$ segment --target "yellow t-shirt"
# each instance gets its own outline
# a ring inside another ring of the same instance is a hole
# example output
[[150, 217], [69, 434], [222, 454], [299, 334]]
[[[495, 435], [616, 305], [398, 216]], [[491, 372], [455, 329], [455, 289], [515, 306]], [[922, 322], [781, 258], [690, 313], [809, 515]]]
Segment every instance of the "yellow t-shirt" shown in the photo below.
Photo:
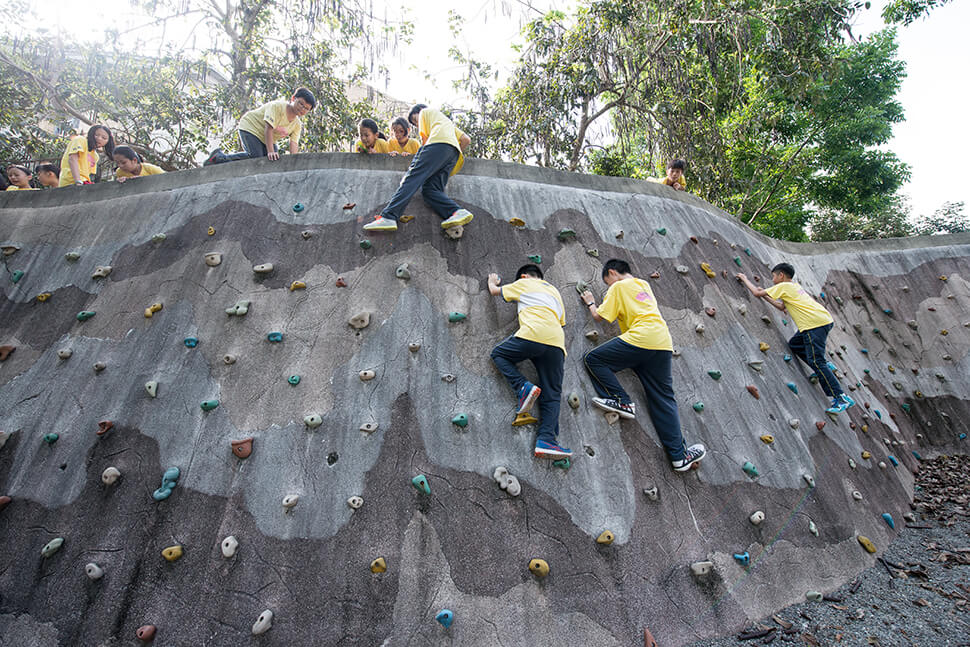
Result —
[[412, 155], [416, 154], [420, 147], [419, 141], [413, 138], [409, 138], [407, 143], [402, 147], [394, 136], [388, 142], [388, 152], [406, 153]]
[[419, 135], [424, 145], [436, 143], [446, 143], [455, 147], [459, 152], [459, 158], [450, 174], [452, 176], [459, 172], [464, 163], [464, 157], [459, 142], [460, 138], [466, 134], [456, 127], [453, 122], [440, 111], [432, 108], [423, 108], [419, 115]]
[[[383, 139], [378, 138], [375, 142], [374, 147], [374, 153], [389, 153], [389, 148], [388, 141]], [[362, 153], [369, 153], [369, 151], [360, 139], [358, 140], [355, 147], [357, 152]]]
[[[673, 186], [673, 184], [665, 175], [664, 177], [654, 178], [650, 178], [651, 181], [669, 186]], [[676, 183], [682, 187], [682, 189], [686, 190], [686, 182], [684, 176], [680, 176], [682, 177]]]
[[787, 281], [771, 286], [765, 290], [770, 297], [783, 301], [790, 316], [799, 331], [805, 331], [833, 323], [833, 319], [828, 311], [821, 305], [798, 284], [794, 282]]
[[[141, 165], [142, 169], [138, 177], [162, 174], [166, 172], [158, 166], [148, 163], [142, 162]], [[135, 177], [134, 175], [119, 168], [116, 172], [116, 178], [126, 178]]]
[[603, 318], [611, 322], [617, 319], [621, 332], [620, 339], [636, 347], [654, 350], [673, 350], [672, 341], [667, 324], [661, 315], [650, 285], [642, 279], [632, 277], [613, 283], [609, 288], [602, 303], [597, 309], [597, 313]]
[[560, 348], [566, 354], [563, 328], [565, 324], [564, 307], [560, 294], [556, 288], [544, 280], [535, 278], [521, 278], [516, 281], [501, 288], [502, 298], [508, 302], [517, 302], [519, 327], [514, 336], [523, 339]]
[[258, 137], [265, 146], [265, 127], [268, 122], [273, 128], [282, 127], [286, 130], [286, 135], [276, 134], [274, 138], [277, 141], [288, 136], [291, 142], [298, 142], [302, 129], [302, 122], [300, 116], [295, 116], [291, 122], [286, 112], [287, 100], [282, 99], [267, 103], [244, 114], [238, 125], [238, 129], [248, 132]]
[[69, 160], [71, 154], [77, 153], [81, 180], [89, 180], [92, 173], [96, 170], [99, 157], [97, 151], [88, 151], [86, 135], [78, 135], [71, 138], [61, 161], [59, 181], [59, 187], [69, 186], [75, 184], [75, 179], [71, 171]]
[[37, 188], [31, 187], [20, 187], [13, 185], [12, 185], [6, 188], [5, 191], [27, 190], [38, 190]]

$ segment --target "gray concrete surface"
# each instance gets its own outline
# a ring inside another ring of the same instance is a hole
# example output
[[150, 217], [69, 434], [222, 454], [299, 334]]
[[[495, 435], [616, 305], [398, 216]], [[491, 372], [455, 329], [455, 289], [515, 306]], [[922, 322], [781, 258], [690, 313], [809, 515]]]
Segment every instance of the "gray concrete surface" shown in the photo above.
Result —
[[[0, 366], [0, 429], [11, 436], [0, 452], [0, 493], [14, 499], [0, 514], [0, 612], [24, 632], [36, 625], [38, 644], [133, 644], [136, 627], [155, 623], [159, 645], [402, 645], [407, 644], [638, 645], [647, 626], [664, 647], [728, 633], [815, 590], [834, 590], [874, 561], [855, 540], [862, 533], [883, 550], [894, 535], [879, 516], [887, 511], [900, 520], [909, 503], [916, 458], [963, 448], [968, 416], [970, 235], [824, 245], [798, 245], [765, 239], [699, 199], [653, 184], [473, 160], [448, 184], [451, 195], [477, 215], [460, 240], [448, 240], [419, 197], [407, 209], [416, 218], [362, 250], [360, 225], [377, 213], [402, 176], [403, 160], [350, 155], [301, 155], [156, 176], [126, 183], [0, 196], [0, 244], [21, 247], [3, 260], [7, 271], [25, 270], [22, 280], [0, 279], [0, 343], [18, 347]], [[586, 280], [601, 297], [600, 263], [613, 256], [626, 257], [653, 286], [675, 342], [674, 378], [686, 440], [706, 443], [710, 453], [699, 472], [673, 474], [646, 415], [639, 384], [622, 376], [640, 405], [640, 419], [611, 426], [588, 402], [594, 394], [581, 364], [589, 329], [608, 339], [617, 329], [590, 321], [572, 287]], [[515, 308], [487, 295], [483, 278], [492, 270], [508, 278], [532, 254], [542, 254], [542, 268], [567, 303], [565, 394], [580, 394], [579, 410], [563, 405], [560, 439], [578, 453], [568, 472], [532, 458], [533, 429], [510, 426], [515, 400], [489, 360], [490, 348], [515, 329]], [[793, 325], [735, 283], [736, 257], [744, 271], [768, 283], [770, 265], [788, 259], [806, 290], [821, 293], [837, 322], [828, 347], [859, 405], [833, 421], [803, 366], [782, 360]], [[512, 499], [491, 480], [495, 466], [504, 464], [523, 484], [522, 496]], [[171, 465], [183, 472], [173, 496], [157, 504], [150, 496]], [[691, 578], [688, 563], [709, 558], [718, 566], [707, 582]], [[258, 638], [249, 627], [266, 607], [275, 611], [274, 627]], [[230, 440], [255, 437], [253, 456], [241, 461], [230, 452]], [[551, 576], [537, 581], [525, 567], [533, 556], [549, 561]], [[227, 561], [217, 546], [230, 533], [240, 539], [240, 552]], [[417, 472], [428, 475], [432, 496], [419, 495], [408, 482]], [[228, 317], [223, 310], [242, 298], [253, 301], [246, 317]], [[59, 553], [42, 560], [39, 549], [56, 535], [66, 539]], [[160, 557], [163, 547], [182, 543], [186, 556], [171, 564]], [[82, 570], [89, 560], [101, 564], [108, 575], [91, 583]], [[447, 606], [457, 618], [449, 630], [434, 622], [434, 613]], [[124, 474], [114, 486], [103, 486], [99, 475], [111, 464]], [[388, 559], [388, 572], [374, 576], [367, 566], [378, 555]], [[346, 321], [366, 310], [371, 325], [357, 332]], [[609, 548], [593, 541], [606, 528], [618, 538]], [[107, 279], [91, 279], [95, 264], [114, 267]], [[731, 555], [747, 550], [753, 563], [743, 570]], [[761, 471], [754, 481], [740, 470], [747, 459]], [[325, 423], [311, 431], [302, 419], [320, 413]], [[280, 502], [289, 493], [301, 498], [288, 514]], [[410, 281], [393, 277], [402, 262], [410, 263]], [[576, 241], [556, 240], [563, 226], [577, 231]], [[220, 251], [223, 264], [209, 268], [202, 258]], [[102, 438], [94, 433], [105, 418], [116, 426]], [[460, 411], [471, 418], [465, 429], [449, 422]], [[655, 483], [661, 498], [651, 502], [641, 491]], [[768, 517], [759, 528], [747, 520], [756, 509]], [[253, 274], [253, 264], [274, 263], [269, 275]], [[154, 400], [143, 389], [148, 379], [160, 382]], [[218, 398], [220, 407], [204, 413], [198, 403]], [[142, 311], [156, 301], [165, 306], [150, 319]], [[355, 494], [366, 502], [354, 512], [345, 501]], [[465, 322], [448, 323], [451, 310], [468, 314]], [[74, 318], [81, 309], [98, 313], [85, 323]], [[357, 378], [363, 368], [377, 371], [373, 382]], [[283, 343], [267, 342], [269, 331], [283, 332]], [[718, 275], [709, 280], [699, 263], [708, 262]], [[61, 437], [50, 447], [41, 438], [50, 431]]]

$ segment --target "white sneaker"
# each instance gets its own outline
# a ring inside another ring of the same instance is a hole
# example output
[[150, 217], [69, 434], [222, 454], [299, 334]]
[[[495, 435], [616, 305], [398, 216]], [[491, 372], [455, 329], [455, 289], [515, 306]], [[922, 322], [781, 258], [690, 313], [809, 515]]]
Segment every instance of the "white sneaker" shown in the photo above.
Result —
[[445, 229], [460, 225], [465, 225], [473, 219], [473, 214], [465, 209], [458, 209], [452, 216], [442, 222], [441, 227]]
[[378, 216], [374, 221], [363, 226], [363, 230], [368, 231], [396, 231], [398, 227], [397, 221], [390, 219]]

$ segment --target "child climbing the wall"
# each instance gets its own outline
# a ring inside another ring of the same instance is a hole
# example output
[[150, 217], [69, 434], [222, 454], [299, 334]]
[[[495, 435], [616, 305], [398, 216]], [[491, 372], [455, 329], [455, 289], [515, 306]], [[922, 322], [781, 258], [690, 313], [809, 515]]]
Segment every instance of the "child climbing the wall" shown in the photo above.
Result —
[[598, 396], [592, 400], [594, 406], [627, 419], [635, 419], [635, 406], [616, 378], [615, 373], [628, 368], [633, 369], [644, 389], [651, 420], [674, 469], [679, 472], [687, 471], [705, 456], [706, 450], [702, 444], [687, 446], [682, 435], [677, 404], [672, 386], [672, 340], [649, 283], [633, 275], [630, 265], [622, 259], [611, 259], [604, 264], [601, 277], [608, 288], [601, 305], [597, 308], [593, 294], [587, 289], [580, 296], [596, 321], [618, 321], [621, 334], [587, 353], [584, 362]]
[[473, 214], [462, 208], [444, 192], [450, 176], [458, 172], [464, 163], [463, 152], [470, 143], [470, 138], [456, 127], [441, 111], [417, 103], [411, 108], [407, 120], [418, 127], [422, 145], [412, 161], [395, 194], [374, 221], [363, 226], [364, 231], [397, 231], [398, 221], [414, 194], [420, 189], [424, 200], [442, 219], [441, 227], [445, 229], [469, 223], [473, 218]]
[[403, 117], [398, 117], [392, 122], [391, 127], [392, 138], [388, 142], [388, 147], [390, 155], [394, 156], [396, 155], [407, 156], [416, 154], [420, 147], [420, 143], [417, 140], [410, 137], [410, 123]]
[[385, 154], [389, 152], [387, 139], [385, 135], [379, 131], [378, 125], [374, 119], [365, 118], [360, 121], [358, 125], [359, 140], [356, 142], [355, 151], [361, 153], [374, 154], [378, 153]]
[[59, 185], [59, 175], [58, 170], [53, 164], [47, 163], [39, 164], [35, 169], [35, 175], [40, 184], [45, 188], [57, 188]]
[[666, 177], [655, 180], [660, 183], [671, 187], [678, 191], [684, 191], [686, 188], [686, 183], [684, 179], [685, 163], [683, 159], [675, 159], [668, 162]]
[[6, 170], [6, 174], [10, 184], [5, 190], [7, 191], [26, 190], [38, 190], [30, 185], [32, 175], [26, 167], [19, 165], [9, 165]]
[[[496, 273], [488, 274], [487, 283], [491, 296], [502, 296], [506, 302], [517, 302], [519, 329], [492, 350], [491, 358], [508, 382], [518, 399], [517, 415], [528, 412], [538, 401], [540, 420], [534, 452], [535, 457], [559, 459], [572, 456], [572, 450], [557, 445], [565, 349], [563, 327], [565, 323], [564, 306], [558, 290], [543, 279], [543, 275], [539, 267], [528, 263], [516, 272], [517, 280], [499, 288], [500, 279]], [[535, 385], [526, 380], [515, 365], [529, 359], [536, 369], [539, 384]]]
[[763, 299], [781, 311], [789, 314], [797, 329], [796, 334], [787, 342], [794, 354], [813, 370], [824, 393], [832, 398], [831, 405], [826, 411], [833, 414], [841, 413], [856, 403], [844, 392], [834, 373], [835, 366], [826, 360], [826, 347], [827, 337], [833, 326], [833, 319], [829, 312], [813, 298], [798, 284], [792, 281], [796, 270], [788, 263], [779, 263], [771, 269], [773, 286], [763, 289], [751, 283], [744, 273], [739, 273], [735, 276], [755, 296]]
[[98, 150], [103, 150], [106, 156], [111, 158], [115, 144], [112, 133], [107, 126], [96, 124], [89, 128], [87, 134], [75, 136], [71, 138], [62, 158], [59, 182], [60, 187], [73, 185], [92, 184], [92, 175], [96, 172], [99, 159]]
[[145, 176], [163, 174], [164, 170], [157, 166], [149, 163], [143, 162], [138, 154], [130, 146], [119, 146], [114, 149], [113, 158], [118, 167], [116, 174], [116, 180], [119, 182], [124, 182], [129, 179]]
[[302, 129], [302, 119], [316, 106], [316, 99], [308, 89], [302, 87], [297, 89], [288, 101], [284, 99], [268, 102], [244, 114], [238, 123], [238, 136], [244, 151], [227, 155], [217, 147], [204, 162], [204, 166], [254, 158], [265, 157], [274, 162], [279, 159], [277, 140], [288, 137], [290, 154], [297, 154], [299, 150], [299, 142]]

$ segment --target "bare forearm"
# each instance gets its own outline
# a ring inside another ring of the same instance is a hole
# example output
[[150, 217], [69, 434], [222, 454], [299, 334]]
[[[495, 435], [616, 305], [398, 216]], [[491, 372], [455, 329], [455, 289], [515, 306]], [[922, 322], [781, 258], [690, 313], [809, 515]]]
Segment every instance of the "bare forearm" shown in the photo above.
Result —
[[71, 172], [75, 182], [80, 182], [86, 179], [81, 176], [78, 158], [78, 154], [72, 153], [69, 157], [69, 164]]

